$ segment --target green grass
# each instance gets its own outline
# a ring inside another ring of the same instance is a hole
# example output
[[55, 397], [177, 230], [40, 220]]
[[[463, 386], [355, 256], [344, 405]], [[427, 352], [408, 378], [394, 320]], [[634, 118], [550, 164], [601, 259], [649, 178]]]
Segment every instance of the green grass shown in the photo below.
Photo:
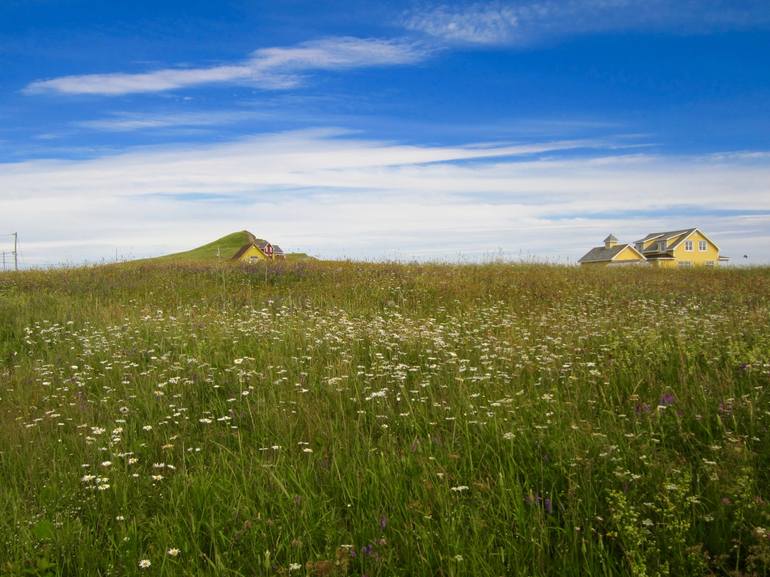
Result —
[[250, 266], [170, 262], [0, 274], [0, 575], [181, 575], [450, 576], [769, 575], [770, 566], [770, 270], [622, 270], [498, 264], [457, 266], [303, 262]]

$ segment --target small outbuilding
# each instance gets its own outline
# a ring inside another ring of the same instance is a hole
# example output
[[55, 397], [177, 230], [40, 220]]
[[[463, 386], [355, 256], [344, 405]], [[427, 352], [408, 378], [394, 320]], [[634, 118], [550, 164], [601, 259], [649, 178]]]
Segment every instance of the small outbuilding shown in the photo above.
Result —
[[599, 265], [610, 266], [639, 265], [647, 263], [644, 255], [631, 244], [621, 244], [615, 236], [611, 234], [603, 240], [605, 245], [593, 248], [578, 261], [582, 265]]
[[230, 260], [252, 263], [268, 260], [284, 259], [285, 255], [283, 251], [278, 245], [274, 245], [263, 239], [258, 239], [252, 233], [247, 233], [249, 241], [240, 248]]

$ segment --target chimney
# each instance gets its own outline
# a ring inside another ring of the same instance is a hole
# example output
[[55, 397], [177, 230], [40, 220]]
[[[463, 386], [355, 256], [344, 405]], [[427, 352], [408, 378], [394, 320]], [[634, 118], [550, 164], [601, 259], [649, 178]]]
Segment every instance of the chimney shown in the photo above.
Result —
[[618, 244], [618, 239], [611, 234], [609, 236], [604, 239], [604, 244], [606, 249], [612, 248]]

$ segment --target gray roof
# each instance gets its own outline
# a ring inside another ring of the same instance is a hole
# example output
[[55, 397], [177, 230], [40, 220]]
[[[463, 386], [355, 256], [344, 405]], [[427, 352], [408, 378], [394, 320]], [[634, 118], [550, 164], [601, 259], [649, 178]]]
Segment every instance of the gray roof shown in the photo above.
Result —
[[[658, 240], [645, 249], [641, 249], [645, 256], [654, 257], [665, 257], [670, 256], [670, 251], [676, 246], [669, 243], [670, 240], [689, 235], [698, 228], [691, 228], [685, 229], [652, 233], [649, 234], [644, 238], [634, 242], [639, 243], [643, 243], [652, 240]], [[666, 245], [663, 251], [658, 250], [658, 242], [666, 240]]]
[[685, 229], [670, 231], [659, 232], [651, 233], [647, 235], [642, 239], [635, 241], [636, 242], [644, 242], [660, 237], [661, 240], [665, 240], [685, 234], [689, 234], [696, 230], [696, 228], [688, 228], [690, 229]]
[[611, 234], [605, 238], [604, 240], [605, 244], [607, 242], [616, 242], [619, 240], [612, 234]]
[[579, 263], [588, 262], [602, 262], [611, 260], [627, 247], [629, 247], [629, 244], [621, 244], [610, 248], [606, 248], [603, 246], [593, 248], [578, 261]]

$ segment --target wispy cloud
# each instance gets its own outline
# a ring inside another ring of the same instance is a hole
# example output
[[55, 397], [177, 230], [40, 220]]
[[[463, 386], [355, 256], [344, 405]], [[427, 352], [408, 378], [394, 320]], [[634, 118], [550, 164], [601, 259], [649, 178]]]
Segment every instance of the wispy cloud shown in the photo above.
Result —
[[203, 111], [183, 113], [174, 112], [164, 113], [140, 113], [118, 112], [103, 118], [74, 122], [75, 126], [99, 131], [112, 132], [127, 132], [143, 130], [175, 128], [182, 127], [206, 127], [221, 126], [259, 118], [265, 118], [269, 115], [254, 111]]
[[24, 89], [26, 93], [54, 92], [68, 94], [86, 94], [111, 96], [135, 93], [160, 92], [208, 84], [246, 84], [267, 90], [278, 90], [296, 87], [303, 82], [306, 74], [311, 72], [409, 64], [424, 60], [431, 51], [420, 44], [399, 40], [346, 37], [333, 37], [286, 47], [263, 48], [253, 52], [249, 58], [239, 63], [195, 68], [167, 68], [141, 73], [114, 73], [65, 76], [33, 82]]
[[439, 5], [429, 10], [411, 12], [405, 19], [404, 24], [406, 28], [415, 31], [420, 31], [432, 36], [441, 38], [445, 40], [485, 44], [496, 44], [511, 41], [519, 24], [519, 10], [499, 4], [474, 4], [464, 8], [455, 6]]
[[[27, 262], [49, 262], [51, 252], [42, 243], [57, 243], [56, 260], [78, 261], [114, 255], [115, 247], [138, 256], [191, 247], [231, 231], [246, 228], [289, 247], [331, 257], [454, 257], [460, 254], [492, 254], [501, 248], [506, 254], [575, 258], [610, 232], [630, 241], [652, 230], [700, 225], [713, 235], [727, 254], [751, 253], [753, 261], [770, 262], [770, 248], [760, 240], [770, 235], [770, 157], [759, 154], [667, 158], [653, 154], [626, 154], [609, 148], [613, 139], [516, 145], [419, 146], [365, 139], [331, 129], [262, 135], [227, 143], [142, 149], [80, 161], [31, 161], [0, 165], [0, 214], [11, 215], [25, 242]], [[579, 157], [566, 152], [580, 147]], [[699, 213], [689, 214], [691, 206], [699, 206]]]
[[494, 0], [489, 2], [434, 4], [402, 14], [399, 24], [424, 38], [364, 38], [345, 36], [308, 41], [291, 46], [260, 48], [242, 61], [195, 67], [170, 67], [141, 72], [115, 72], [64, 76], [34, 81], [23, 89], [28, 94], [51, 93], [112, 96], [140, 93], [153, 93], [213, 84], [243, 84], [266, 90], [286, 90], [301, 86], [312, 72], [413, 64], [427, 59], [454, 44], [523, 44], [549, 37], [599, 31], [650, 28], [667, 28], [679, 31], [697, 31], [736, 27], [763, 26], [770, 24], [770, 11], [765, 0], [702, 0], [690, 3], [678, 3], [667, 0], [539, 0], [518, 2]]
[[770, 13], [765, 0], [700, 0], [696, 2], [671, 2], [667, 0], [568, 0], [500, 1], [487, 2], [436, 4], [410, 11], [404, 15], [402, 23], [406, 28], [451, 43], [494, 44], [519, 44], [535, 42], [546, 38], [592, 32], [653, 28], [675, 30], [679, 32], [701, 32], [717, 29], [765, 26], [770, 22]]

